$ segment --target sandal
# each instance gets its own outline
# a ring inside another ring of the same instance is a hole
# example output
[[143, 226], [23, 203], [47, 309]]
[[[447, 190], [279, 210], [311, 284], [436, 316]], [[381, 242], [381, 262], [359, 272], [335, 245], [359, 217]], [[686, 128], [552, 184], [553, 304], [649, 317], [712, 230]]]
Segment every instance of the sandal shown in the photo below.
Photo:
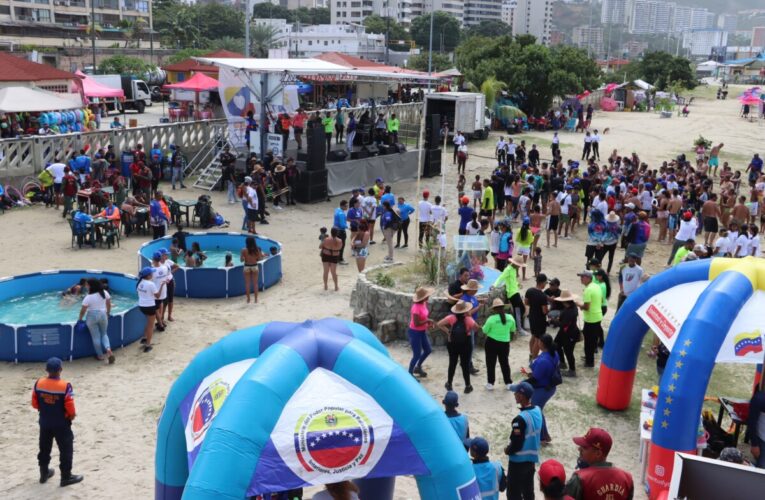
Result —
[[116, 358], [115, 357], [113, 354], [110, 354], [108, 357], [108, 364], [114, 364]]
[[150, 352], [153, 348], [153, 346], [151, 345], [145, 345], [143, 348], [143, 352], [146, 353]]

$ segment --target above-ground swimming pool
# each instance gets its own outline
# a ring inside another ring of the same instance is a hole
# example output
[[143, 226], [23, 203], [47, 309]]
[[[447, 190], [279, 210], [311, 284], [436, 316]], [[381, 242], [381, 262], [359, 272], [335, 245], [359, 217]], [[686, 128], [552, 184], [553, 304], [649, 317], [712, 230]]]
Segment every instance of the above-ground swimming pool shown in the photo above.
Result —
[[[192, 233], [186, 237], [186, 245], [189, 250], [194, 242], [199, 243], [201, 249], [208, 257], [201, 267], [189, 268], [183, 266], [183, 262], [179, 259], [180, 268], [174, 273], [175, 285], [175, 296], [194, 298], [221, 298], [245, 295], [243, 268], [239, 258], [241, 250], [245, 247], [246, 233]], [[257, 244], [266, 257], [259, 265], [258, 288], [263, 291], [279, 282], [282, 276], [281, 259], [281, 244], [277, 241], [259, 236], [255, 236]], [[139, 268], [150, 265], [152, 255], [161, 248], [171, 248], [172, 236], [167, 236], [144, 244], [139, 251]], [[224, 267], [226, 252], [232, 253], [234, 267]], [[275, 248], [275, 256], [271, 251]]]
[[137, 280], [135, 276], [92, 270], [73, 270], [57, 271], [53, 270], [19, 276], [0, 278], [0, 360], [19, 362], [44, 361], [53, 356], [66, 360], [96, 355], [90, 337], [86, 334], [75, 334], [74, 325], [77, 320], [84, 295], [77, 297], [62, 297], [61, 292], [77, 283], [82, 278], [107, 279], [112, 300], [112, 310], [109, 320], [108, 335], [113, 349], [125, 346], [141, 338], [146, 319], [137, 306], [136, 286]]

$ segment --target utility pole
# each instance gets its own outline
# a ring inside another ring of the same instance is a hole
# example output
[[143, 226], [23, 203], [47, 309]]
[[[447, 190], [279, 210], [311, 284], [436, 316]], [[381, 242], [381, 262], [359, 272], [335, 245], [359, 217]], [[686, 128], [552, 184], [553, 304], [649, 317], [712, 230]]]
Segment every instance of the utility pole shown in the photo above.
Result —
[[386, 66], [389, 62], [389, 54], [390, 32], [390, 11], [389, 6], [386, 11], [387, 12], [386, 21], [386, 26], [385, 49], [385, 60]]
[[[430, 30], [429, 31], [429, 42], [428, 65], [428, 76], [431, 77], [432, 73], [432, 60], [433, 38], [433, 29], [434, 19], [433, 0], [431, 0]], [[428, 83], [428, 92], [431, 88], [432, 82], [429, 78]]]
[[90, 0], [91, 6], [91, 31], [92, 53], [92, 58], [93, 74], [96, 74], [96, 53], [95, 24], [95, 0]]
[[251, 0], [246, 0], [245, 26], [245, 57], [248, 58], [250, 57], [250, 27], [252, 12]]

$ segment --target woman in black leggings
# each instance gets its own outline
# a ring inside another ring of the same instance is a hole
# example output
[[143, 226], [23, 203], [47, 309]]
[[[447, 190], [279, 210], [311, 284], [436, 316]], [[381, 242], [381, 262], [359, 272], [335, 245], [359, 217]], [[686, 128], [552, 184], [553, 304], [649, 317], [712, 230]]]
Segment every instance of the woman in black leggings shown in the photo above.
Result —
[[485, 343], [485, 354], [487, 374], [487, 390], [493, 390], [495, 380], [495, 368], [498, 360], [501, 370], [504, 384], [508, 389], [512, 381], [510, 373], [509, 358], [510, 341], [516, 329], [515, 322], [512, 316], [505, 313], [505, 303], [499, 298], [495, 298], [492, 304], [492, 313], [483, 325], [482, 330], [487, 337]]
[[563, 305], [559, 318], [559, 330], [554, 341], [558, 349], [558, 354], [561, 360], [560, 367], [562, 370], [568, 368], [568, 371], [562, 373], [563, 376], [572, 377], [576, 377], [576, 363], [574, 353], [575, 344], [579, 341], [580, 335], [580, 331], [577, 324], [578, 313], [578, 309], [575, 303], [577, 297], [568, 290], [562, 290], [560, 297], [553, 299]]
[[446, 390], [452, 390], [452, 383], [458, 361], [460, 366], [465, 384], [464, 392], [469, 394], [473, 390], [470, 380], [470, 357], [472, 349], [471, 337], [476, 327], [476, 323], [468, 314], [473, 307], [470, 303], [463, 301], [458, 301], [451, 309], [452, 314], [450, 314], [437, 323], [437, 327], [447, 335], [447, 350], [449, 355], [448, 376], [445, 386]]

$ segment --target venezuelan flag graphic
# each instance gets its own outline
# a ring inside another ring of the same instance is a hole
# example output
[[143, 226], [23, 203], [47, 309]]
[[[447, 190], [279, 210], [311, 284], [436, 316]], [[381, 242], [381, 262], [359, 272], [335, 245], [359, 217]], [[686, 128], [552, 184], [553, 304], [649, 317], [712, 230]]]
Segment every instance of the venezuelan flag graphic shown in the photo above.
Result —
[[751, 353], [759, 353], [763, 351], [762, 337], [759, 330], [755, 330], [754, 332], [748, 333], [743, 333], [735, 336], [734, 351], [736, 356], [745, 356]]

